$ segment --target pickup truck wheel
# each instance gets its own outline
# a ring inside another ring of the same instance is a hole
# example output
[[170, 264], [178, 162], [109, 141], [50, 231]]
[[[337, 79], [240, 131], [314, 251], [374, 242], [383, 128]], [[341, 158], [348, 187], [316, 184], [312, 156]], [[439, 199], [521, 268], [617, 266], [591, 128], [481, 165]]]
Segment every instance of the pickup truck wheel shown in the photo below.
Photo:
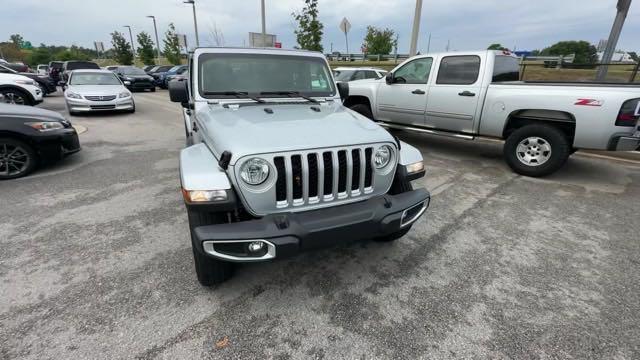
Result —
[[563, 166], [570, 154], [571, 148], [568, 140], [562, 131], [552, 126], [535, 124], [537, 125], [528, 125], [518, 129], [511, 134], [506, 140], [504, 146], [504, 156], [507, 163], [516, 173], [527, 176], [536, 177], [546, 176], [556, 171]]
[[372, 120], [373, 120], [373, 116], [371, 110], [369, 106], [365, 104], [356, 104], [351, 106], [350, 105], [350, 109]]
[[[395, 195], [413, 190], [411, 182], [404, 179], [400, 179], [396, 177], [388, 194]], [[375, 241], [382, 242], [390, 242], [398, 239], [402, 237], [408, 233], [412, 226], [413, 225], [409, 225], [396, 232], [382, 237], [374, 238]]]
[[197, 241], [194, 233], [194, 229], [200, 226], [224, 223], [225, 219], [223, 214], [200, 212], [192, 211], [188, 211], [188, 216], [192, 242], [192, 247], [197, 278], [201, 285], [206, 286], [211, 286], [222, 283], [232, 277], [234, 270], [234, 264], [218, 260], [201, 253], [196, 247], [195, 242]]

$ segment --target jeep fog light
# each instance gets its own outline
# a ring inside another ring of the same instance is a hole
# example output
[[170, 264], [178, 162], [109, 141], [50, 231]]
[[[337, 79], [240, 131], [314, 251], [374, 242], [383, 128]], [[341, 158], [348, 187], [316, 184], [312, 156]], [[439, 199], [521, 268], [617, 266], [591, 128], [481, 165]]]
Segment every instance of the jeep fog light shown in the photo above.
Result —
[[249, 252], [254, 253], [262, 250], [264, 246], [264, 244], [263, 242], [255, 241], [250, 243], [249, 242], [248, 248]]
[[407, 173], [408, 174], [412, 174], [420, 172], [424, 170], [424, 165], [422, 161], [420, 161], [405, 166]]
[[208, 202], [227, 201], [227, 194], [226, 190], [193, 190], [189, 191], [183, 189], [183, 196], [187, 202]]

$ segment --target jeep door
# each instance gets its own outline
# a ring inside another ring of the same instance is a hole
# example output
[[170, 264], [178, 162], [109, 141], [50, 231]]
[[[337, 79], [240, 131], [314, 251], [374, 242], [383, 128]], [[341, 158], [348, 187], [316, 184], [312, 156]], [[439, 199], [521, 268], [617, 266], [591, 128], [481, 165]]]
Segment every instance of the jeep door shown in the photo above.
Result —
[[424, 126], [425, 120], [425, 114], [429, 92], [429, 80], [433, 63], [433, 57], [423, 57], [409, 61], [393, 72], [393, 82], [389, 84], [383, 80], [378, 88], [377, 99], [377, 120], [408, 125], [415, 125]]

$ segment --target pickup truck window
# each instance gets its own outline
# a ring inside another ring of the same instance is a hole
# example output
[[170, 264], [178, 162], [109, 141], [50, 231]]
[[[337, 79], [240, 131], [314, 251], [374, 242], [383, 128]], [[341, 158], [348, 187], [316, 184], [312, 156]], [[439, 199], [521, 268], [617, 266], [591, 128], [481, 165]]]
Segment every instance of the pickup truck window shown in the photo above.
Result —
[[200, 95], [206, 98], [233, 98], [238, 96], [228, 94], [232, 92], [261, 93], [283, 93], [268, 95], [272, 97], [288, 97], [285, 93], [298, 92], [302, 95], [320, 97], [333, 96], [335, 92], [330, 70], [324, 59], [318, 57], [283, 55], [245, 54], [241, 53], [231, 54], [208, 53], [198, 57], [199, 71], [198, 79]]
[[439, 84], [467, 85], [474, 84], [477, 80], [480, 68], [480, 57], [476, 56], [450, 56], [442, 58], [436, 83]]
[[510, 56], [504, 56], [500, 55], [495, 57], [495, 62], [494, 66], [492, 82], [517, 81], [519, 80], [519, 61], [517, 58]]
[[429, 58], [421, 58], [411, 61], [407, 63], [401, 67], [394, 73], [394, 77], [398, 83], [413, 84], [426, 84], [428, 80], [433, 61], [433, 58], [427, 57]]

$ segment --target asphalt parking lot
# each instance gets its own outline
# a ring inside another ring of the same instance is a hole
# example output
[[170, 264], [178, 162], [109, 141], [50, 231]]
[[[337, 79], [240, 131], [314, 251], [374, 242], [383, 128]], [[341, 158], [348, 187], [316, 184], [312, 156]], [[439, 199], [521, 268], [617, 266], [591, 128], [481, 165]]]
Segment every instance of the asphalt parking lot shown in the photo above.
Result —
[[[640, 164], [573, 155], [564, 169], [545, 179], [526, 178], [512, 173], [502, 161], [500, 143], [470, 142], [403, 133], [397, 135], [422, 150], [428, 172], [423, 184], [433, 193], [432, 206], [407, 236], [391, 244], [367, 242], [302, 255], [283, 261], [242, 266], [230, 281], [213, 289], [202, 288], [195, 278], [186, 216], [179, 191], [178, 154], [185, 141], [179, 107], [169, 102], [167, 91], [135, 94], [137, 113], [70, 118], [89, 130], [81, 135], [83, 151], [29, 177], [0, 183], [0, 358], [46, 359], [187, 358], [552, 358], [640, 358]], [[60, 95], [48, 98], [41, 107], [66, 112]]]

